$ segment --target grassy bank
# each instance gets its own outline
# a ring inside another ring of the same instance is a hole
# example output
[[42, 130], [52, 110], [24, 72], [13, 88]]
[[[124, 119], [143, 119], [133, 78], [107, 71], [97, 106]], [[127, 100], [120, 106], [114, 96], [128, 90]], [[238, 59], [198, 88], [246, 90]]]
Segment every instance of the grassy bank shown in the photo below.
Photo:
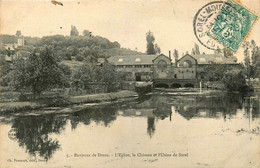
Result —
[[39, 109], [45, 107], [50, 107], [65, 106], [75, 104], [97, 103], [104, 102], [109, 102], [121, 100], [128, 98], [135, 97], [137, 96], [137, 93], [132, 91], [124, 90], [125, 91], [121, 91], [109, 93], [105, 93], [89, 95], [76, 96], [64, 98], [62, 97], [50, 99], [45, 99], [30, 101], [18, 102], [20, 101], [12, 102], [1, 102], [0, 105], [0, 114], [13, 113], [18, 113], [26, 110]]

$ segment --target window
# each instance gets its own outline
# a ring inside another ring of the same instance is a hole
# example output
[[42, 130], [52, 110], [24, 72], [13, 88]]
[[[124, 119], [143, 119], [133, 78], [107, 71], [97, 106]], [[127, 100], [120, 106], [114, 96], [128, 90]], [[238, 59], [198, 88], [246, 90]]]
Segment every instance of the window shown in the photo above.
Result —
[[183, 62], [183, 66], [186, 67], [191, 67], [192, 65], [191, 61], [189, 60], [187, 60]]
[[166, 61], [162, 60], [161, 59], [158, 63], [158, 68], [161, 70], [163, 70], [167, 68], [167, 64]]
[[142, 67], [146, 68], [150, 68], [152, 66], [150, 65], [145, 65]]
[[136, 58], [135, 61], [136, 62], [140, 62], [142, 60], [140, 58]]
[[136, 81], [141, 81], [141, 76], [140, 75], [136, 75]]

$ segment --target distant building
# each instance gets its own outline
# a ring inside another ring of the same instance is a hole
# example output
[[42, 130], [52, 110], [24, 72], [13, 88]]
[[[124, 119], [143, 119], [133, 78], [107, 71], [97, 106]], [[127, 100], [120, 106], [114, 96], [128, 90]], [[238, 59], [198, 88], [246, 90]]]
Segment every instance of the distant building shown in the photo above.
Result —
[[24, 46], [25, 45], [24, 41], [24, 37], [19, 29], [16, 33], [15, 41], [15, 45], [19, 46], [17, 47]]
[[97, 61], [97, 65], [102, 67], [104, 64], [105, 62], [106, 64], [107, 60], [106, 58], [98, 58]]
[[152, 77], [153, 73], [152, 69], [153, 65], [153, 60], [159, 55], [129, 55], [125, 56], [113, 56], [109, 58], [108, 57], [108, 62], [115, 66], [117, 71], [125, 74], [128, 81], [129, 80], [140, 81], [145, 81], [150, 80], [154, 77]]
[[25, 45], [25, 42], [24, 37], [21, 32], [22, 31], [18, 30], [15, 35], [2, 35], [1, 42], [6, 49], [8, 49], [13, 50], [17, 48]]
[[226, 65], [235, 66], [239, 65], [235, 57], [225, 57], [221, 55], [215, 54], [209, 54], [191, 55], [187, 54], [178, 60], [173, 64], [170, 56], [168, 57], [163, 54], [158, 55], [137, 55], [117, 56], [113, 56], [108, 58], [108, 62], [115, 66], [118, 72], [123, 73], [127, 76], [127, 80], [132, 81], [153, 81], [155, 86], [156, 85], [163, 87], [197, 87], [200, 80], [204, 79], [203, 69], [207, 66], [212, 65]]

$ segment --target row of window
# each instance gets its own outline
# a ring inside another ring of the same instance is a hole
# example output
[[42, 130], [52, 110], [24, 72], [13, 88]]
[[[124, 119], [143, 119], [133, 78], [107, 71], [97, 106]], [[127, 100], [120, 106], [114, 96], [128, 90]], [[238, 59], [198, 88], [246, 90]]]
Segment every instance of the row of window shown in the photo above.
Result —
[[[179, 69], [179, 73], [184, 73], [184, 71], [180, 71]], [[186, 72], [190, 72], [189, 70], [186, 70]], [[190, 73], [194, 73], [194, 71], [190, 71], [192, 72]]]
[[117, 65], [117, 68], [151, 68], [151, 65]]

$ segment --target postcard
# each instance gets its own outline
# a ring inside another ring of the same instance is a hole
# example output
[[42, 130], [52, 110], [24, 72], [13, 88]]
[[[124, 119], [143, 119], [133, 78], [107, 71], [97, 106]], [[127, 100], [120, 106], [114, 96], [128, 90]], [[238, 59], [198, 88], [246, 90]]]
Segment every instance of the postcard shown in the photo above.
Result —
[[221, 1], [203, 0], [35, 0], [0, 0], [0, 7], [0, 168], [162, 168], [260, 168], [260, 21], [260, 0], [227, 0]]

